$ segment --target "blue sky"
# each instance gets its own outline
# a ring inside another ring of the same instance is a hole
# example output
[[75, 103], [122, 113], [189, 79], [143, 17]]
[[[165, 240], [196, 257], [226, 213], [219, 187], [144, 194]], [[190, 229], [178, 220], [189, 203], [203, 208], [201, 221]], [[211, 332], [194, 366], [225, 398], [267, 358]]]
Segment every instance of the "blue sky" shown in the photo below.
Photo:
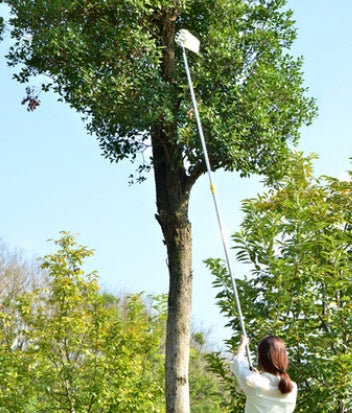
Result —
[[[41, 256], [51, 251], [52, 247], [46, 239], [58, 237], [61, 229], [80, 234], [79, 242], [95, 250], [95, 256], [88, 261], [88, 268], [99, 271], [102, 286], [116, 292], [128, 292], [145, 291], [149, 293], [167, 292], [168, 280], [165, 251], [159, 226], [155, 220], [155, 194], [152, 176], [142, 185], [128, 186], [128, 176], [134, 169], [129, 163], [111, 164], [101, 156], [96, 139], [87, 134], [79, 115], [50, 94], [41, 94], [42, 105], [34, 113], [28, 113], [20, 103], [25, 94], [24, 86], [15, 82], [4, 61], [7, 39], [0, 46], [0, 76], [2, 96], [0, 100], [1, 133], [0, 138], [0, 238], [11, 247], [24, 249], [28, 257]], [[298, 32], [298, 38], [293, 49], [294, 54], [304, 56], [305, 85], [310, 88], [310, 95], [316, 97], [320, 115], [309, 128], [304, 128], [298, 149], [317, 153], [320, 158], [315, 164], [316, 175], [325, 174], [340, 177], [350, 166], [349, 159], [352, 155], [351, 77], [352, 27], [349, 20], [352, 13], [352, 2], [345, 0], [317, 0], [293, 1], [287, 3], [294, 11]], [[202, 261], [208, 257], [224, 257], [207, 180], [205, 176], [196, 185], [191, 195], [190, 216], [192, 222], [194, 247], [193, 256], [194, 279], [193, 310], [195, 324], [206, 329], [211, 328], [213, 340], [218, 343], [232, 333], [223, 328], [224, 321], [214, 303], [215, 292], [211, 286], [212, 279]], [[228, 234], [239, 228], [241, 220], [240, 207], [242, 199], [255, 196], [261, 188], [257, 178], [241, 179], [235, 174], [215, 173], [217, 192]], [[244, 270], [234, 262], [234, 269], [240, 273]]]

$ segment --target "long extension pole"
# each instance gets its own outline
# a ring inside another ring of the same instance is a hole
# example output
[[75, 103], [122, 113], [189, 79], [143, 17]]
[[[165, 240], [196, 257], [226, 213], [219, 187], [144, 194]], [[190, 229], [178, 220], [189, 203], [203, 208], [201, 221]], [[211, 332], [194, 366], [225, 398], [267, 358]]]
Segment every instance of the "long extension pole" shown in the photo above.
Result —
[[[202, 126], [199, 114], [192, 81], [191, 77], [185, 49], [183, 42], [178, 42], [182, 49], [183, 58], [186, 72], [196, 120], [203, 152], [212, 195], [222, 242], [224, 250], [228, 271], [230, 276], [236, 305], [242, 334], [247, 337], [247, 335], [243, 318], [236, 282], [231, 266], [229, 255], [229, 250], [224, 231], [219, 206], [216, 195], [214, 181], [213, 182], [212, 172], [210, 164]], [[250, 353], [249, 346], [247, 346], [246, 351], [250, 369], [253, 369], [252, 359]]]

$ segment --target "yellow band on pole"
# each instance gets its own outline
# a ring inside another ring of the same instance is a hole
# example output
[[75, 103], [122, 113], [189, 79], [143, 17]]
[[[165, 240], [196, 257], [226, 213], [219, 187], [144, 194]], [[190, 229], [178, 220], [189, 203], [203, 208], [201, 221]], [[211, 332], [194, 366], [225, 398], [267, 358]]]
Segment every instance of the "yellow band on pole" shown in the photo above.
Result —
[[215, 195], [215, 187], [213, 183], [210, 184], [210, 189], [213, 195], [214, 193]]

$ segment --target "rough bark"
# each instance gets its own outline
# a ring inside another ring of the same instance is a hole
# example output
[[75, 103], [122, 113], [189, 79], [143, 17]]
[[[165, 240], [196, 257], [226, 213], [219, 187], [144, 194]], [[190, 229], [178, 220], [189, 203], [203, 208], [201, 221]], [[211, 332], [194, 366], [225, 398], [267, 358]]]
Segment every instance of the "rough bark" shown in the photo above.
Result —
[[188, 217], [189, 193], [186, 175], [184, 169], [177, 161], [181, 161], [181, 154], [177, 154], [177, 150], [172, 144], [168, 144], [170, 137], [161, 126], [153, 130], [153, 147], [154, 169], [156, 187], [157, 207], [158, 213], [157, 218], [162, 230], [167, 251], [169, 272], [169, 289], [166, 343], [166, 413], [189, 413], [189, 395], [188, 372], [192, 284], [192, 250], [191, 227]]
[[170, 277], [168, 317], [167, 323], [166, 354], [166, 401], [168, 413], [186, 413], [190, 412], [188, 375], [189, 353], [190, 328], [192, 283], [191, 264], [191, 235], [190, 224], [182, 226], [184, 227], [175, 228], [175, 236], [170, 239], [167, 243]]

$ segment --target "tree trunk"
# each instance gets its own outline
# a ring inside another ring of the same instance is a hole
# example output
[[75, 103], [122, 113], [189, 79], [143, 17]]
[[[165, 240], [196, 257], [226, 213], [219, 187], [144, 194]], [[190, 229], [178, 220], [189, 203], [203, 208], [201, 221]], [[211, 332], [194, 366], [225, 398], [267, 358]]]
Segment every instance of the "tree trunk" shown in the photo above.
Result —
[[191, 258], [192, 250], [191, 229], [187, 217], [187, 212], [186, 210], [181, 213], [179, 217], [184, 223], [168, 223], [169, 228], [163, 231], [167, 247], [167, 251], [169, 264], [169, 287], [168, 310], [166, 345], [166, 395], [167, 413], [187, 413], [190, 411], [188, 373], [190, 332], [192, 285]]
[[188, 181], [181, 161], [182, 157], [177, 148], [171, 144], [167, 145], [169, 136], [164, 132], [164, 127], [160, 126], [152, 132], [154, 169], [156, 188], [157, 208], [158, 212], [157, 219], [161, 227], [167, 249], [169, 276], [168, 314], [166, 340], [166, 413], [190, 413], [189, 402], [188, 368], [190, 331], [192, 287], [192, 250], [191, 227], [188, 217], [188, 210], [190, 189], [188, 185]]
[[179, 103], [177, 97], [177, 86], [174, 79], [175, 41], [176, 20], [180, 12], [176, 6], [164, 11], [159, 23], [163, 53], [161, 65], [161, 71], [164, 82], [168, 83], [174, 90], [174, 98], [170, 95], [170, 110], [175, 116], [173, 121], [161, 119], [151, 132], [153, 152], [153, 162], [156, 188], [157, 208], [158, 213], [156, 217], [161, 227], [167, 251], [169, 275], [168, 313], [166, 337], [166, 413], [190, 413], [188, 372], [190, 339], [191, 306], [192, 292], [192, 248], [191, 227], [188, 217], [188, 211], [190, 191], [195, 179], [187, 176], [183, 162], [182, 148], [177, 143], [177, 125], [176, 120]]

